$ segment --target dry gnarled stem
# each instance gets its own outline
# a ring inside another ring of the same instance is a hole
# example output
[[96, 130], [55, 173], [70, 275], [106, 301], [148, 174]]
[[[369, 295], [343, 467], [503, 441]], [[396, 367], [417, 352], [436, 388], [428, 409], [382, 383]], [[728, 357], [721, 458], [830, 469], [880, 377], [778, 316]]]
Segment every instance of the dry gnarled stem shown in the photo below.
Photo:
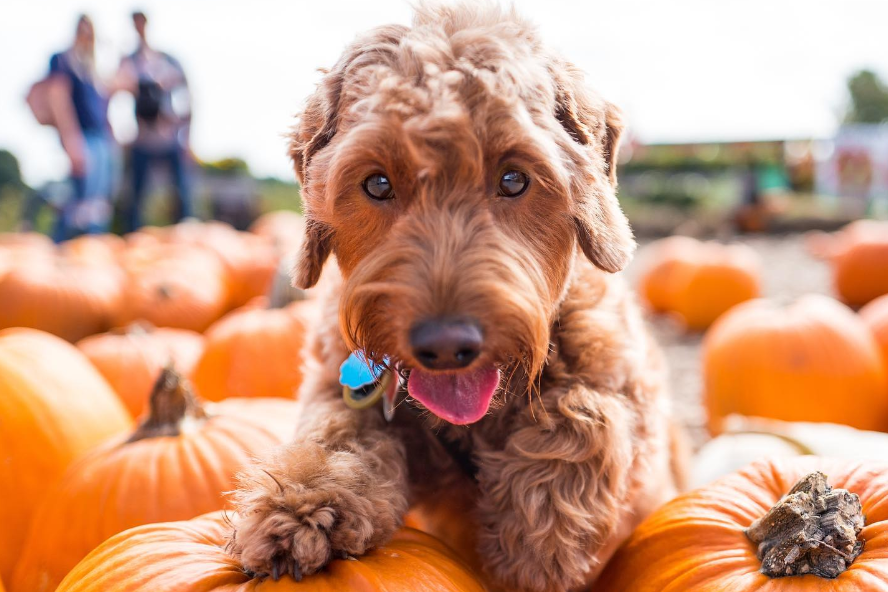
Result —
[[127, 441], [129, 443], [148, 438], [168, 436], [177, 436], [181, 433], [183, 423], [187, 420], [202, 420], [208, 417], [200, 402], [192, 392], [189, 383], [170, 365], [164, 368], [154, 386], [149, 401], [149, 413]]
[[864, 541], [856, 539], [864, 524], [859, 496], [846, 490], [831, 488], [824, 473], [816, 472], [804, 477], [766, 514], [754, 522], [744, 533], [757, 547], [757, 555], [762, 563], [761, 572], [771, 577], [811, 574], [831, 579], [845, 571], [863, 550]]

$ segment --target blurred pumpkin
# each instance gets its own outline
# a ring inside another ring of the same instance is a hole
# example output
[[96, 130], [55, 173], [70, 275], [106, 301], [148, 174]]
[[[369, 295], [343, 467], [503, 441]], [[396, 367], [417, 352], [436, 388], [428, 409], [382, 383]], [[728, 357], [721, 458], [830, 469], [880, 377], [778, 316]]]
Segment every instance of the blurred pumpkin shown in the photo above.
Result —
[[881, 295], [888, 294], [888, 221], [878, 221], [866, 220], [856, 222], [853, 227], [847, 229], [837, 238], [837, 242], [830, 253], [834, 286], [841, 299], [850, 305], [857, 306], [863, 305]]
[[207, 400], [218, 401], [231, 397], [294, 397], [302, 381], [302, 353], [309, 314], [315, 308], [311, 300], [300, 300], [287, 304], [285, 299], [294, 294], [283, 289], [281, 293], [273, 293], [270, 298], [257, 298], [250, 305], [232, 312], [211, 326], [206, 332], [206, 347], [194, 370], [193, 379], [197, 392]]
[[880, 349], [886, 372], [888, 372], [888, 295], [883, 295], [870, 302], [859, 311], [860, 316], [873, 334]]
[[693, 238], [682, 236], [672, 236], [652, 242], [645, 249], [647, 263], [643, 262], [644, 268], [640, 281], [639, 289], [643, 299], [654, 312], [666, 312], [671, 310], [675, 297], [674, 280], [680, 269], [688, 265], [701, 243]]
[[104, 542], [71, 571], [58, 588], [58, 592], [104, 592], [108, 591], [155, 592], [162, 589], [166, 592], [316, 592], [360, 591], [365, 592], [483, 592], [484, 588], [471, 571], [443, 544], [426, 534], [410, 529], [400, 529], [389, 543], [358, 558], [335, 558], [325, 570], [296, 582], [286, 575], [279, 581], [251, 576], [224, 549], [230, 528], [223, 513], [219, 512], [188, 521], [146, 525], [119, 534]]
[[71, 341], [75, 341], [89, 335], [104, 331], [111, 327], [122, 306], [123, 276], [115, 264], [84, 264], [65, 257], [33, 259], [11, 267], [0, 278], [0, 328], [13, 327], [26, 327], [43, 330]]
[[131, 419], [111, 388], [83, 355], [75, 347], [52, 335], [31, 329], [18, 328], [0, 331], [0, 501], [0, 574], [8, 584], [20, 552], [33, 511], [44, 495], [48, 486], [61, 476], [70, 463], [88, 449], [131, 428]]
[[226, 271], [215, 255], [204, 248], [181, 245], [160, 245], [131, 247], [123, 257], [123, 266], [128, 278], [124, 292], [124, 303], [117, 324], [126, 325], [139, 320], [145, 320], [156, 326], [186, 329], [201, 332], [223, 315], [228, 306], [229, 288]]
[[[658, 509], [641, 524], [615, 555], [594, 587], [596, 592], [725, 592], [888, 592], [888, 503], [888, 464], [872, 461], [829, 460], [814, 456], [762, 461], [697, 490], [682, 495]], [[825, 508], [841, 509], [840, 516], [826, 514]], [[815, 537], [827, 537], [828, 542]]]
[[199, 246], [207, 249], [217, 256], [228, 274], [230, 286], [228, 308], [235, 308], [245, 304], [255, 297], [268, 293], [279, 257], [270, 241], [247, 232], [239, 232], [229, 225], [218, 221], [201, 222], [197, 221], [187, 221], [158, 229], [147, 228], [145, 232], [151, 233], [165, 244]]
[[278, 210], [263, 214], [256, 219], [249, 228], [250, 232], [270, 240], [277, 250], [283, 255], [292, 255], [301, 245], [305, 229], [305, 222], [304, 217], [295, 211], [285, 210]]
[[59, 248], [60, 252], [72, 260], [89, 264], [113, 264], [124, 251], [126, 244], [123, 238], [113, 234], [95, 234], [91, 235], [83, 235], [60, 243]]
[[134, 418], [139, 417], [146, 409], [150, 393], [163, 368], [171, 364], [186, 377], [190, 375], [204, 349], [204, 337], [198, 333], [188, 330], [162, 327], [156, 328], [146, 323], [135, 323], [124, 328], [88, 337], [78, 342], [77, 346], [89, 359], [111, 385]]
[[132, 434], [116, 438], [89, 452], [71, 465], [37, 510], [10, 586], [12, 592], [52, 592], [70, 570], [97, 545], [109, 537], [132, 527], [151, 523], [192, 518], [228, 506], [223, 494], [235, 487], [234, 474], [259, 453], [292, 439], [296, 421], [296, 402], [280, 400], [229, 400], [204, 408], [191, 392], [186, 382], [170, 367], [162, 372], [152, 393], [149, 413]]
[[42, 251], [46, 253], [51, 253], [55, 251], [55, 246], [52, 240], [47, 236], [41, 233], [35, 232], [0, 232], [0, 249], [4, 248], [37, 251]]
[[756, 300], [739, 305], [720, 318], [704, 337], [703, 346], [704, 395], [711, 433], [720, 433], [722, 419], [732, 413], [791, 421], [834, 422], [869, 430], [888, 430], [888, 399], [885, 395], [888, 378], [873, 336], [857, 315], [839, 302], [821, 295], [806, 295], [790, 306], [782, 308], [767, 300]]
[[661, 247], [657, 249], [657, 257], [641, 280], [642, 294], [654, 310], [674, 313], [690, 330], [704, 330], [722, 314], [735, 305], [758, 296], [760, 289], [760, 267], [758, 255], [746, 245], [724, 245], [712, 242], [702, 243], [686, 237], [670, 237]]

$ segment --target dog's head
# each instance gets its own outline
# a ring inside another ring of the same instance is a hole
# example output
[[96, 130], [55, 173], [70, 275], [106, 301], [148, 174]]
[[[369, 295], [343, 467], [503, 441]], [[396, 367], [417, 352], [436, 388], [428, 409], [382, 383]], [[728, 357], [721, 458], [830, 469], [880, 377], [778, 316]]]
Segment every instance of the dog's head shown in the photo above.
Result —
[[345, 340], [378, 361], [385, 357], [410, 370], [409, 393], [438, 416], [453, 423], [472, 423], [485, 414], [499, 380], [499, 369], [522, 367], [531, 378], [541, 370], [549, 350], [551, 327], [567, 285], [577, 248], [600, 269], [615, 273], [626, 265], [635, 247], [631, 232], [615, 196], [615, 161], [622, 124], [618, 110], [584, 88], [581, 72], [540, 45], [533, 28], [508, 10], [459, 8], [421, 8], [412, 28], [392, 26], [375, 29], [352, 44], [309, 99], [291, 138], [291, 153], [302, 188], [307, 217], [306, 238], [294, 281], [305, 289], [317, 282], [327, 256], [335, 254], [344, 279], [340, 321]]

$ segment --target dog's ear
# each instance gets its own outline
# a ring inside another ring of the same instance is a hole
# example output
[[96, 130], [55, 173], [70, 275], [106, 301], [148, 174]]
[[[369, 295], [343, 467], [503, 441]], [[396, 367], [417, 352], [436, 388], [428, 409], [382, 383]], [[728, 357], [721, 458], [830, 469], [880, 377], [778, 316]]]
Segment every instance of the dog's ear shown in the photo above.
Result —
[[302, 289], [308, 289], [317, 283], [323, 266], [331, 252], [331, 233], [327, 225], [317, 220], [315, 210], [323, 208], [323, 196], [311, 196], [310, 181], [306, 178], [312, 157], [330, 142], [336, 133], [339, 101], [342, 84], [342, 72], [339, 70], [325, 75], [321, 83], [315, 92], [309, 99], [300, 115], [290, 137], [290, 152], [297, 178], [301, 184], [303, 203], [307, 218], [301, 251], [293, 271], [293, 284]]
[[[636, 246], [631, 229], [616, 197], [617, 178], [616, 163], [623, 123], [620, 110], [586, 90], [581, 73], [570, 65], [563, 65], [555, 70], [556, 92], [556, 117], [574, 141], [582, 145], [584, 150], [592, 152], [586, 160], [597, 170], [584, 170], [580, 176], [584, 185], [577, 190], [573, 215], [580, 247], [587, 258], [603, 271], [614, 272], [623, 269], [629, 262]], [[587, 164], [582, 168], [589, 169], [591, 165]]]
[[324, 219], [325, 201], [323, 182], [316, 182], [311, 179], [311, 163], [315, 156], [333, 141], [339, 127], [343, 88], [347, 73], [391, 58], [401, 39], [408, 29], [399, 25], [391, 25], [372, 30], [349, 46], [334, 67], [324, 75], [313, 95], [308, 100], [289, 138], [289, 153], [294, 165], [296, 175], [302, 187], [302, 195], [306, 216], [305, 236], [299, 260], [294, 268], [294, 284], [305, 290], [317, 282], [324, 264], [332, 251], [333, 239], [333, 230]]

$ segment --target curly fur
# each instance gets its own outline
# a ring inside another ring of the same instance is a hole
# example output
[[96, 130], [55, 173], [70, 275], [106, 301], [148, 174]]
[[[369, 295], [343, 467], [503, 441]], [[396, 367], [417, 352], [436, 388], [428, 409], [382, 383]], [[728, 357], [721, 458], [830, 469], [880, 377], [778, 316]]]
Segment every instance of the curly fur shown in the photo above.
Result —
[[[495, 589], [541, 591], [576, 590], [592, 582], [612, 552], [651, 508], [675, 492], [677, 463], [665, 398], [663, 363], [619, 274], [634, 250], [633, 236], [617, 202], [615, 160], [622, 124], [618, 109], [584, 88], [582, 73], [542, 45], [534, 28], [512, 11], [491, 7], [419, 7], [413, 27], [385, 26], [356, 39], [326, 76], [308, 102], [291, 137], [291, 153], [303, 191], [308, 221], [302, 255], [293, 276], [304, 289], [318, 283], [325, 309], [316, 328], [300, 398], [303, 410], [298, 440], [247, 470], [235, 498], [239, 514], [229, 546], [249, 571], [268, 575], [313, 573], [338, 554], [358, 555], [385, 542], [401, 524], [408, 505], [462, 494], [471, 501], [478, 526], [477, 551]], [[354, 347], [407, 368], [415, 366], [407, 336], [415, 321], [446, 313], [478, 318], [486, 341], [476, 365], [497, 364], [504, 376], [492, 411], [473, 426], [452, 426], [433, 416], [400, 413], [387, 425], [378, 409], [354, 411], [343, 405], [337, 368]], [[523, 168], [533, 179], [527, 193], [515, 201], [496, 197], [496, 181], [504, 166]], [[479, 468], [478, 484], [466, 485], [438, 436], [471, 454]], [[361, 180], [378, 171], [390, 176], [396, 199], [374, 203], [361, 193]]]

